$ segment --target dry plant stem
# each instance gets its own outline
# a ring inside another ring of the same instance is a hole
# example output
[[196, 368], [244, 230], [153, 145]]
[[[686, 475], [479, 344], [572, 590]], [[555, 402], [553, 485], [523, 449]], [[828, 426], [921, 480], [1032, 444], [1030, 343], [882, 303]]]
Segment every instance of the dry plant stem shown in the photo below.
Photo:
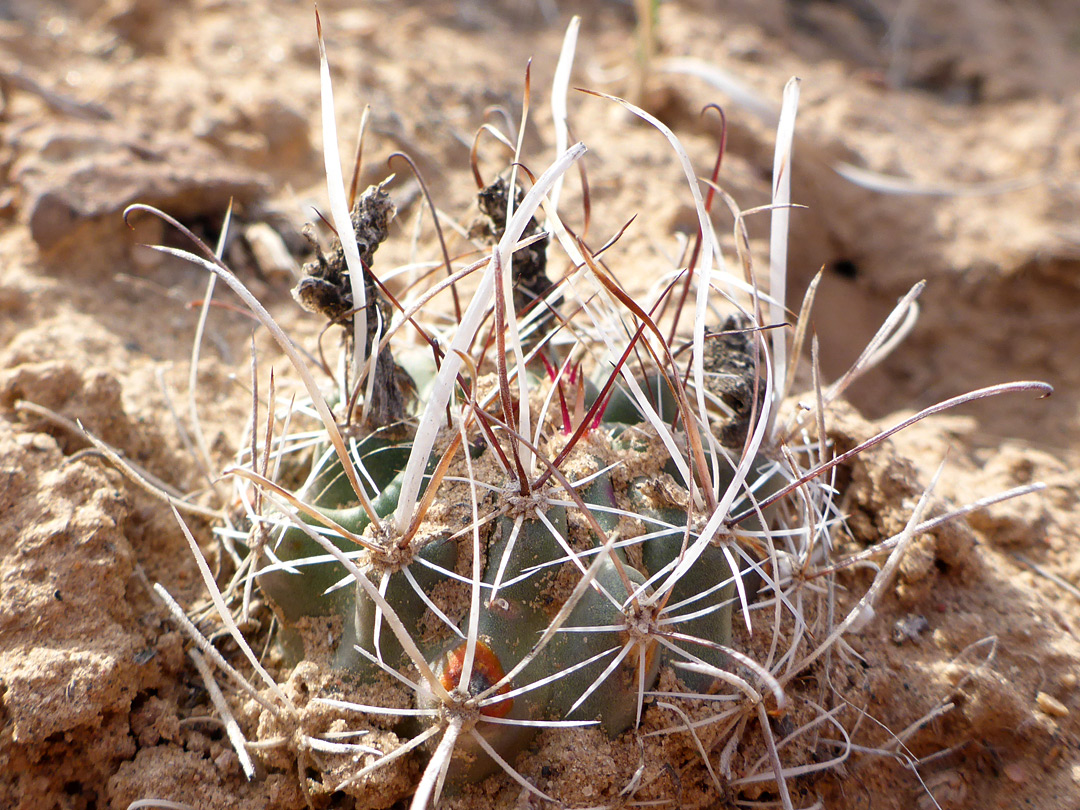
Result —
[[189, 804], [160, 799], [141, 799], [133, 802], [128, 805], [127, 810], [198, 810]]
[[1019, 554], [1013, 554], [1015, 559], [1035, 573], [1049, 580], [1064, 590], [1080, 601], [1080, 588], [1078, 588], [1067, 580], [1038, 565], [1023, 555]]
[[[846, 452], [817, 467], [759, 503], [756, 508], [763, 509], [773, 504], [797, 488], [818, 477], [828, 470], [849, 460], [865, 450], [878, 444], [898, 432], [931, 415], [942, 412], [958, 405], [1005, 393], [1025, 391], [1034, 391], [1039, 393], [1042, 399], [1053, 393], [1053, 387], [1046, 383], [1038, 381], [1019, 381], [1012, 383], [999, 384], [976, 390], [941, 402], [929, 407], [906, 419]], [[725, 520], [726, 526], [734, 526], [755, 513], [755, 509], [749, 509]]]
[[152, 496], [168, 503], [178, 510], [214, 520], [223, 520], [227, 517], [224, 512], [200, 506], [183, 500], [180, 493], [133, 462], [122, 457], [114, 449], [91, 433], [80, 423], [71, 420], [43, 406], [24, 400], [19, 400], [14, 404], [14, 409], [33, 413], [69, 430], [92, 444], [95, 452], [103, 456], [130, 480]]
[[[332, 85], [319, 13], [316, 7], [315, 14], [320, 57], [320, 75], [324, 162], [331, 216], [341, 245], [348, 269], [354, 305], [357, 309], [354, 319], [354, 353], [352, 367], [353, 377], [358, 378], [366, 365], [365, 356], [368, 330], [366, 288], [364, 281], [364, 272], [355, 233], [352, 224], [341, 171]], [[342, 461], [348, 469], [347, 457], [343, 455]], [[374, 514], [370, 518], [377, 524]]]
[[[207, 259], [187, 251], [159, 245], [149, 245], [151, 249], [200, 265], [223, 280], [241, 299], [270, 333], [289, 358], [304, 384], [343, 466], [346, 475], [353, 490], [371, 521], [378, 526], [380, 522], [357, 476], [335, 420], [311, 373], [307, 364], [295, 344], [281, 329], [262, 305], [225, 265], [212, 254]], [[151, 206], [133, 205], [124, 210], [125, 219], [134, 211], [145, 211], [159, 217], [190, 237], [201, 249], [206, 247], [189, 230], [172, 217]]]
[[232, 679], [240, 689], [277, 717], [285, 717], [286, 711], [281, 707], [263, 697], [239, 671], [229, 664], [190, 620], [180, 606], [160, 583], [155, 583], [152, 590], [161, 600], [172, 618], [196, 645], [218, 668]]
[[189, 650], [188, 654], [198, 671], [213, 705], [215, 709], [224, 722], [226, 734], [236, 753], [246, 778], [249, 782], [255, 777], [255, 771], [254, 766], [247, 751], [247, 743], [231, 711], [225, 698], [213, 677], [213, 673], [200, 653], [194, 650]]
[[213, 603], [227, 629], [253, 668], [270, 690], [285, 706], [294, 712], [296, 707], [280, 688], [275, 680], [260, 663], [241, 633], [215, 582], [213, 575], [197, 543], [179, 513], [173, 508], [173, 513], [188, 543]]

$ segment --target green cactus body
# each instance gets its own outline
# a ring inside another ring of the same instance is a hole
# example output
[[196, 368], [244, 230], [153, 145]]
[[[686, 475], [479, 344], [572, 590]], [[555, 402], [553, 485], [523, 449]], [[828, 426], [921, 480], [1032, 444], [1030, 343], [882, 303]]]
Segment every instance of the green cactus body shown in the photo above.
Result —
[[[552, 708], [566, 719], [599, 720], [603, 730], [613, 737], [631, 726], [637, 713], [639, 692], [651, 689], [658, 673], [659, 661], [654, 642], [643, 645], [631, 643], [625, 626], [627, 618], [625, 605], [631, 594], [619, 573], [620, 563], [608, 556], [597, 568], [595, 582], [604, 592], [588, 589], [570, 614], [563, 632], [552, 643], [550, 659], [565, 668], [597, 656], [598, 660], [569, 674], [555, 683]], [[622, 564], [631, 589], [635, 590], [645, 583], [645, 575], [633, 568]]]
[[[356, 650], [357, 645], [396, 671], [403, 668], [408, 661], [398, 639], [382, 620], [381, 612], [368, 596], [358, 588], [351, 588], [355, 606], [353, 620], [345, 622], [345, 630], [335, 653], [334, 666], [373, 676], [378, 670], [377, 664]], [[372, 568], [368, 578], [377, 583], [385, 575], [385, 596], [407, 627], [417, 627], [428, 608], [419, 592], [427, 593], [441, 581], [443, 575], [421, 564], [409, 564], [408, 568], [412, 583], [403, 570], [380, 571], [378, 567]], [[457, 545], [443, 537], [428, 540], [418, 552], [416, 556], [444, 569], [453, 570], [457, 561]]]
[[[678, 632], [719, 645], [730, 646], [732, 603], [736, 592], [730, 564], [720, 547], [709, 545], [697, 562], [671, 589], [668, 604], [673, 615], [701, 614], [678, 622]], [[651, 533], [660, 532], [642, 543], [643, 566], [651, 576], [661, 576], [663, 572], [671, 570], [683, 552], [686, 541], [686, 512], [675, 508], [658, 506], [647, 493], [647, 482], [640, 479], [630, 487], [630, 498], [645, 519], [653, 521], [648, 527]], [[689, 645], [691, 654], [714, 666], [725, 667], [726, 657], [722, 651], [707, 645]], [[704, 690], [712, 679], [696, 673], [680, 672], [679, 676], [693, 689]], [[660, 523], [676, 527], [668, 531], [659, 530]]]
[[[288, 660], [297, 661], [303, 656], [303, 646], [296, 624], [306, 617], [338, 616], [343, 619], [342, 639], [335, 654], [335, 666], [366, 672], [370, 670], [370, 663], [352, 647], [359, 642], [371, 654], [377, 654], [374, 644], [376, 609], [367, 596], [352, 587], [334, 587], [347, 577], [347, 571], [339, 562], [328, 559], [295, 567], [298, 573], [279, 569], [266, 572], [259, 576], [259, 586], [275, 607], [282, 627], [279, 638]], [[312, 503], [320, 514], [355, 535], [361, 535], [371, 522], [367, 513], [359, 504], [335, 456], [334, 463], [323, 463], [311, 481], [334, 480], [332, 485], [318, 490], [322, 495]], [[292, 526], [282, 530], [273, 547], [275, 556], [284, 563], [295, 563], [326, 556], [325, 550], [302, 529]], [[375, 482], [386, 482], [371, 504], [379, 518], [389, 515], [397, 504], [401, 488], [401, 471], [373, 466], [367, 472]], [[452, 570], [456, 557], [456, 547], [448, 543], [430, 542], [418, 553], [439, 566], [448, 562]], [[349, 538], [324, 529], [316, 518], [302, 514], [302, 520], [324, 535], [343, 552], [356, 552], [360, 548]], [[402, 608], [416, 595], [401, 573], [389, 575], [386, 591], [403, 600]], [[401, 647], [391, 633], [379, 634], [387, 660], [401, 661]], [[399, 461], [402, 456], [387, 451], [399, 449], [380, 440], [373, 443], [361, 442], [359, 446], [380, 451], [379, 459]], [[416, 578], [430, 586], [433, 576], [429, 570], [418, 567]], [[378, 568], [368, 567], [377, 582], [381, 577]], [[332, 505], [342, 502], [356, 504], [337, 508]], [[425, 606], [421, 603], [413, 612], [422, 613]]]
[[[648, 396], [650, 404], [664, 422], [670, 422], [678, 412], [676, 400], [663, 376], [657, 372], [637, 381], [642, 389]], [[604, 421], [611, 423], [634, 424], [644, 421], [639, 406], [630, 392], [625, 387], [617, 386], [610, 396], [604, 410]]]
[[[336, 616], [343, 627], [329, 664], [366, 682], [397, 675], [414, 684], [416, 717], [397, 723], [398, 733], [415, 738], [457, 725], [452, 753], [442, 759], [449, 788], [480, 780], [500, 767], [485, 746], [507, 763], [528, 746], [545, 723], [594, 723], [613, 739], [640, 721], [646, 693], [655, 689], [661, 666], [683, 660], [727, 667], [736, 576], [730, 532], [708, 546], [674, 585], [663, 584], [697, 536], [700, 521], [687, 511], [691, 499], [669, 454], [685, 436], [675, 430], [664, 445], [631, 393], [617, 385], [599, 416], [591, 412], [559, 474], [580, 476], [574, 493], [560, 492], [560, 485], [507, 482], [522, 472], [513, 440], [488, 430], [469, 455], [488, 454], [482, 474], [465, 465], [461, 451], [446, 458], [437, 475], [470, 482], [473, 494], [457, 507], [440, 488], [438, 517], [413, 518], [407, 535], [400, 520], [372, 527], [328, 441], [317, 447], [299, 493], [314, 509], [373, 546], [361, 550], [352, 539], [318, 528], [336, 547], [353, 555], [356, 565], [379, 590], [413, 644], [404, 646], [367, 590], [349, 583], [345, 567], [337, 560], [302, 566], [304, 560], [325, 557], [325, 550], [298, 526], [277, 530], [273, 548], [281, 562], [296, 564], [297, 573], [276, 568], [258, 578], [281, 622], [280, 642], [289, 661], [300, 660], [304, 618]], [[398, 509], [413, 442], [407, 416], [352, 441], [350, 454], [380, 520]], [[570, 431], [566, 391], [559, 391], [562, 424], [554, 409], [539, 411], [559, 359], [546, 355], [525, 372], [535, 400], [532, 418], [550, 438]], [[683, 421], [666, 376], [654, 368], [639, 375], [638, 382], [664, 426]], [[722, 448], [710, 438], [704, 446], [715, 494], [723, 493], [733, 479], [734, 444]], [[425, 376], [410, 387], [403, 367], [394, 365], [394, 386], [427, 392], [435, 372], [426, 358], [414, 354], [409, 363]], [[580, 366], [573, 369], [571, 400], [580, 419], [579, 396], [594, 404], [601, 386], [577, 376]], [[548, 285], [542, 263], [531, 265], [531, 293], [514, 304], [525, 306]], [[713, 680], [705, 674], [678, 671], [689, 688], [705, 693]], [[507, 410], [517, 408], [505, 377], [496, 380], [504, 422]], [[420, 491], [429, 486], [441, 453], [432, 451]], [[683, 657], [657, 640], [669, 631], [678, 635]], [[466, 575], [477, 539], [479, 583]], [[494, 381], [478, 375], [469, 398]], [[468, 609], [445, 595], [469, 593]], [[738, 408], [728, 407], [736, 415], [745, 412], [745, 379]], [[745, 424], [738, 423], [724, 435], [745, 436]], [[478, 483], [494, 494], [479, 504]], [[381, 400], [389, 408], [400, 400], [386, 394]], [[469, 528], [473, 508], [482, 523]], [[334, 266], [318, 271], [336, 279]], [[421, 658], [405, 653], [413, 645]]]
[[[655, 688], [660, 667], [681, 659], [647, 635], [661, 617], [672, 631], [701, 642], [679, 641], [687, 660], [728, 668], [732, 610], [737, 592], [727, 550], [714, 542], [659, 602], [653, 599], [655, 588], [675, 566], [696, 532], [686, 537], [688, 495], [666, 468], [649, 429], [631, 403], [615, 399], [576, 456], [575, 469], [594, 470], [577, 492], [591, 516], [583, 535], [573, 533], [567, 518], [576, 508], [548, 503], [541, 497], [515, 507], [512, 495], [494, 499], [501, 513], [481, 533], [482, 572], [472, 675], [468, 684], [458, 683], [469, 631], [469, 615], [442, 623], [442, 632], [413, 639], [445, 688], [476, 713], [471, 730], [509, 762], [534, 740], [540, 721], [593, 721], [613, 738], [632, 726], [640, 715], [643, 694]], [[299, 567], [300, 575], [277, 569], [262, 576], [259, 584], [278, 610], [282, 625], [280, 640], [289, 658], [298, 659], [303, 651], [297, 626], [305, 616], [339, 616], [343, 628], [330, 664], [370, 682], [385, 668], [416, 678], [415, 668], [370, 598], [358, 586], [331, 588], [347, 576], [337, 561]], [[456, 567], [472, 532], [453, 539], [445, 532], [426, 535], [395, 569], [371, 551], [358, 555], [357, 564], [381, 591], [407, 629], [429, 626], [430, 596]], [[305, 492], [314, 493], [318, 510], [353, 533], [363, 534], [370, 520], [358, 504], [337, 459], [317, 456], [318, 469], [308, 474]], [[354, 452], [380, 490], [372, 503], [380, 518], [391, 513], [398, 502], [409, 443], [396, 444], [375, 433], [356, 442]], [[612, 542], [592, 571], [593, 579], [551, 639], [510, 681], [478, 704], [475, 700], [532, 653], [584, 569], [592, 565], [604, 539]], [[448, 786], [481, 780], [499, 767], [472, 735], [462, 734], [448, 766]], [[284, 529], [275, 551], [283, 562], [296, 562], [325, 553], [302, 529]], [[400, 728], [409, 735], [444, 721], [443, 704], [422, 682], [416, 705], [432, 714]], [[705, 674], [678, 670], [677, 674], [690, 689], [707, 693], [713, 680]], [[627, 509], [638, 518], [642, 541], [617, 536]], [[657, 473], [645, 478], [615, 473], [622, 466], [633, 469], [649, 455]], [[717, 490], [722, 493], [733, 477], [732, 463], [723, 457]], [[329, 533], [331, 541], [342, 550], [357, 551], [354, 541]], [[779, 487], [768, 482], [754, 497], [762, 499]], [[762, 468], [768, 460], [760, 456], [753, 466]], [[435, 453], [427, 468], [432, 474], [437, 457]], [[461, 476], [462, 463], [450, 468]]]
[[[396, 441], [379, 433], [372, 433], [357, 442], [351, 452], [359, 459], [365, 474], [360, 478], [373, 484], [375, 493], [382, 492], [405, 466], [411, 445]], [[357, 499], [338, 459], [329, 446], [323, 446], [317, 455], [310, 480], [304, 490], [307, 494], [307, 500], [313, 505], [340, 508], [345, 504], [356, 503]]]
[[[544, 597], [556, 569], [544, 567], [527, 574], [530, 569], [549, 565], [566, 555], [546, 524], [534, 516], [518, 520], [503, 516], [496, 522], [483, 576], [484, 589], [478, 621], [478, 636], [504, 673], [516, 665], [532, 650], [557, 607]], [[514, 756], [533, 740], [538, 729], [528, 725], [503, 725], [480, 721], [477, 730], [505, 758]], [[477, 744], [467, 741], [457, 747], [450, 774], [452, 782], [475, 781], [497, 770], [498, 766]], [[498, 715], [511, 720], [528, 721], [550, 719], [549, 703], [553, 687], [547, 684], [529, 689], [512, 700]], [[510, 686], [514, 688], [528, 686], [551, 674], [553, 661], [545, 655], [528, 664]], [[562, 535], [566, 535], [566, 509], [553, 506], [544, 516]], [[435, 660], [436, 671], [445, 671], [447, 660], [462, 644], [455, 639]], [[498, 582], [502, 583], [493, 597], [490, 587]]]

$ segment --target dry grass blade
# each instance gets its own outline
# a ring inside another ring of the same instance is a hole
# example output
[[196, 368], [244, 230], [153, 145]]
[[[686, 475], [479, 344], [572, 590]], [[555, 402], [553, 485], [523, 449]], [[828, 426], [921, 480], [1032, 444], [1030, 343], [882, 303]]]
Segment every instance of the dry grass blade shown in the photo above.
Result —
[[247, 751], [247, 743], [231, 711], [225, 698], [213, 677], [213, 673], [201, 655], [196, 650], [189, 650], [188, 654], [196, 667], [211, 699], [213, 706], [225, 723], [226, 734], [236, 753], [246, 778], [250, 782], [255, 776], [254, 765]]
[[[792, 153], [794, 142], [794, 132], [799, 96], [799, 79], [791, 78], [785, 87], [780, 117], [778, 124], [772, 178], [773, 183], [770, 234], [770, 251], [769, 292], [774, 301], [770, 308], [770, 318], [773, 323], [781, 323], [785, 318], [788, 236], [790, 215], [791, 191]], [[778, 329], [772, 336], [772, 345], [777, 377], [774, 393], [776, 406], [771, 413], [775, 413], [786, 390], [787, 335]]]
[[36, 414], [84, 438], [93, 446], [95, 451], [104, 457], [129, 479], [145, 491], [180, 511], [216, 520], [222, 520], [226, 517], [225, 513], [183, 500], [182, 494], [135, 463], [122, 457], [116, 450], [87, 430], [81, 423], [73, 421], [39, 404], [20, 399], [14, 404], [15, 409]]
[[[200, 265], [226, 282], [270, 333], [288, 357], [303, 382], [342, 463], [349, 482], [372, 522], [379, 523], [378, 519], [349, 459], [348, 452], [334, 418], [311, 373], [306, 361], [294, 343], [281, 329], [266, 309], [232, 272], [211, 253], [211, 259], [203, 258], [188, 251], [162, 246], [148, 246], [160, 252]], [[145, 211], [159, 217], [191, 237], [199, 245], [206, 248], [191, 232], [174, 218], [151, 206], [134, 205], [125, 210], [125, 219], [132, 211]]]
[[316, 8], [316, 21], [320, 58], [320, 75], [324, 165], [332, 222], [341, 244], [348, 269], [354, 305], [356, 312], [354, 316], [354, 340], [353, 377], [358, 378], [366, 364], [366, 343], [368, 330], [366, 289], [364, 282], [364, 270], [351, 218], [342, 175], [341, 161], [338, 147], [336, 120], [332, 85], [319, 14]]

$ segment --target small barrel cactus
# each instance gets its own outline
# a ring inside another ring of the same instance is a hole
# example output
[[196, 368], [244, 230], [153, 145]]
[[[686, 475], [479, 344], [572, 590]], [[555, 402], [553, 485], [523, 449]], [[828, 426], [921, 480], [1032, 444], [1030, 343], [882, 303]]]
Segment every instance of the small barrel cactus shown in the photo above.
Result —
[[[621, 102], [667, 135], [684, 168], [701, 227], [689, 262], [643, 304], [621, 286], [602, 258], [561, 222], [557, 201], [563, 175], [586, 152], [583, 143], [570, 146], [538, 177], [524, 170], [521, 158], [491, 183], [478, 182], [480, 219], [468, 233], [485, 258], [456, 270], [443, 246], [448, 278], [398, 301], [374, 270], [376, 250], [392, 231], [393, 204], [385, 187], [372, 186], [350, 208], [339, 174], [332, 109], [323, 115], [332, 219], [337, 236], [327, 254], [319, 249], [293, 294], [303, 306], [341, 327], [343, 349], [330, 396], [323, 395], [304, 356], [231, 272], [204, 246], [205, 258], [160, 247], [200, 263], [230, 285], [278, 340], [311, 397], [301, 410], [319, 416], [318, 426], [272, 440], [273, 417], [260, 455], [254, 447], [235, 469], [244, 515], [220, 532], [237, 552], [238, 575], [223, 595], [189, 534], [220, 618], [268, 689], [260, 693], [196, 630], [162, 586], [156, 587], [165, 604], [210, 660], [258, 703], [262, 757], [283, 767], [279, 748], [295, 753], [310, 802], [343, 790], [361, 807], [389, 807], [412, 792], [416, 810], [502, 770], [532, 796], [555, 802], [514, 764], [546, 734], [571, 734], [584, 725], [616, 742], [630, 738], [644, 754], [650, 734], [686, 734], [717, 795], [724, 790], [712, 761], [726, 770], [743, 729], [756, 722], [767, 749], [744, 784], [773, 780], [791, 807], [769, 717], [786, 710], [785, 689], [866, 614], [919, 525], [925, 496], [902, 534], [882, 542], [897, 549], [861, 603], [840, 623], [813, 580], [831, 576], [831, 531], [840, 522], [831, 485], [819, 477], [889, 433], [830, 457], [823, 410], [842, 384], [777, 418], [806, 329], [801, 316], [790, 345], [784, 332], [783, 261], [773, 255], [773, 299], [758, 291], [739, 213], [734, 236], [745, 274], [727, 274], [713, 265], [720, 247], [688, 156], [669, 129], [643, 111]], [[281, 667], [294, 673], [284, 687], [264, 668], [234, 621], [227, 600], [243, 594], [244, 616], [256, 586], [274, 611]], [[773, 248], [785, 243], [796, 84], [788, 84], [778, 136]], [[732, 646], [735, 607], [751, 629], [751, 601], [772, 608], [771, 647], [761, 663]], [[614, 803], [674, 803], [681, 794], [642, 784], [653, 762], [643, 762], [624, 788], [607, 790]], [[856, 365], [856, 373], [879, 356], [911, 311], [918, 287], [901, 302]], [[215, 702], [248, 777], [257, 773], [238, 725], [219, 691]], [[933, 407], [897, 426], [961, 402], [1010, 390], [1049, 390], [1039, 383], [992, 387]], [[456, 317], [449, 327], [431, 298], [452, 292]], [[834, 720], [808, 700], [801, 730]], [[455, 286], [471, 273], [471, 298], [463, 308]], [[695, 316], [689, 330], [679, 319], [692, 292]], [[710, 724], [722, 730], [707, 747], [696, 730]], [[371, 779], [395, 768], [402, 777], [373, 788]], [[323, 53], [324, 99], [333, 102]], [[408, 768], [426, 760], [418, 783]]]
[[[326, 788], [363, 796], [366, 775], [409, 754], [429, 759], [412, 803], [416, 808], [503, 769], [539, 797], [547, 795], [518, 775], [512, 764], [542, 730], [594, 726], [613, 739], [640, 725], [666, 667], [683, 695], [708, 694], [726, 677], [740, 682], [748, 661], [731, 647], [733, 605], [747, 603], [768, 564], [771, 533], [791, 517], [778, 495], [794, 474], [785, 460], [760, 450], [774, 391], [757, 319], [736, 311], [709, 329], [697, 318], [690, 375], [676, 359], [677, 349], [581, 240], [571, 236], [549, 205], [545, 224], [538, 219], [539, 205], [586, 148], [571, 147], [525, 191], [516, 164], [478, 191], [479, 217], [468, 234], [489, 256], [458, 273], [445, 261], [459, 323], [450, 334], [436, 335], [423, 305], [399, 302], [378, 280], [374, 255], [391, 230], [393, 205], [385, 186], [371, 186], [346, 212], [341, 188], [331, 209], [338, 236], [325, 254], [309, 230], [316, 254], [293, 293], [300, 305], [342, 328], [343, 358], [332, 395], [323, 399], [308, 371], [301, 372], [324, 428], [306, 435], [304, 454], [287, 456], [276, 482], [245, 469], [263, 508], [247, 511], [248, 572], [276, 614], [278, 647], [288, 666], [312, 660], [339, 685], [313, 702], [360, 717], [387, 717], [399, 745], [366, 752], [371, 762], [334, 772]], [[347, 698], [387, 687], [405, 691], [394, 709]], [[547, 264], [555, 242], [571, 261], [570, 274], [553, 283]], [[480, 275], [478, 287], [463, 312], [454, 284], [469, 271]], [[431, 351], [401, 350], [401, 329], [412, 329]], [[312, 749], [326, 753], [334, 744], [307, 738]], [[289, 339], [278, 339], [297, 362]]]
[[[314, 617], [334, 616], [340, 629], [330, 665], [366, 682], [402, 677], [414, 684], [419, 732], [457, 712], [473, 734], [457, 743], [445, 769], [450, 786], [482, 778], [513, 758], [547, 724], [598, 724], [612, 737], [636, 724], [665, 660], [699, 664], [681, 674], [689, 689], [708, 689], [712, 669], [730, 668], [731, 615], [745, 554], [732, 533], [706, 545], [683, 576], [666, 583], [701, 532], [685, 460], [662, 441], [642, 413], [655, 400], [654, 418], [669, 423], [680, 414], [669, 376], [656, 371], [638, 375], [640, 402], [618, 381], [618, 370], [599, 382], [587, 380], [579, 363], [570, 368], [569, 353], [536, 333], [520, 342], [532, 355], [524, 368], [531, 388], [528, 420], [537, 425], [538, 447], [517, 432], [520, 415], [505, 372], [459, 378], [463, 408], [475, 414], [445, 428], [426, 462], [419, 494], [430, 508], [414, 517], [403, 534], [385, 520], [399, 506], [407, 463], [416, 447], [401, 391], [430, 387], [396, 365], [388, 348], [379, 349], [378, 366], [392, 369], [376, 381], [374, 401], [399, 404], [394, 413], [385, 405], [352, 425], [349, 460], [369, 502], [362, 504], [329, 440], [314, 445], [296, 498], [308, 505], [303, 525], [280, 527], [270, 537], [278, 563], [259, 575], [258, 584], [276, 610], [281, 647], [294, 663], [304, 657], [304, 626]], [[729, 442], [710, 441], [704, 455], [715, 494], [730, 486], [751, 418], [759, 411], [765, 382], [756, 374], [749, 321], [731, 317], [710, 344], [710, 390], [723, 404], [707, 427]], [[295, 293], [302, 304], [339, 322], [351, 308], [342, 249], [339, 243], [309, 266]], [[544, 269], [544, 251], [535, 249], [512, 269], [514, 315], [522, 320], [536, 303], [547, 307], [547, 329], [564, 317]], [[730, 509], [751, 508], [777, 490], [784, 478], [777, 463], [759, 455], [739, 484]], [[351, 216], [356, 234], [387, 233], [368, 219], [387, 217], [386, 191], [376, 185], [359, 197]], [[484, 229], [495, 243], [504, 237], [506, 217], [491, 201], [506, 203], [507, 179], [503, 176], [479, 193]], [[385, 297], [369, 282], [367, 293], [370, 356], [375, 324], [388, 309]], [[360, 587], [346, 566], [325, 551], [328, 543], [348, 556], [382, 598]], [[742, 532], [767, 531], [775, 506], [748, 518]], [[416, 649], [407, 650], [387, 619], [389, 612], [407, 629]], [[555, 459], [530, 476], [525, 453]], [[363, 251], [367, 271], [378, 243], [366, 242]], [[525, 236], [542, 233], [535, 220], [528, 221]], [[410, 657], [419, 651], [427, 673]]]

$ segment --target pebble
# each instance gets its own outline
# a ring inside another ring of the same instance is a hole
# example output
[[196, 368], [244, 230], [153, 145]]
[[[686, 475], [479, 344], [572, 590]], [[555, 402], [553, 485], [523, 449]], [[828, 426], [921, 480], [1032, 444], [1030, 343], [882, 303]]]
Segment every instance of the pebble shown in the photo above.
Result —
[[1039, 692], [1036, 697], [1036, 703], [1039, 709], [1046, 714], [1054, 717], [1063, 718], [1068, 716], [1070, 712], [1067, 706], [1059, 700], [1046, 692]]
[[244, 234], [253, 255], [260, 269], [268, 278], [283, 277], [291, 280], [297, 278], [299, 269], [296, 262], [279, 233], [266, 223], [260, 222], [248, 226], [245, 230]]

